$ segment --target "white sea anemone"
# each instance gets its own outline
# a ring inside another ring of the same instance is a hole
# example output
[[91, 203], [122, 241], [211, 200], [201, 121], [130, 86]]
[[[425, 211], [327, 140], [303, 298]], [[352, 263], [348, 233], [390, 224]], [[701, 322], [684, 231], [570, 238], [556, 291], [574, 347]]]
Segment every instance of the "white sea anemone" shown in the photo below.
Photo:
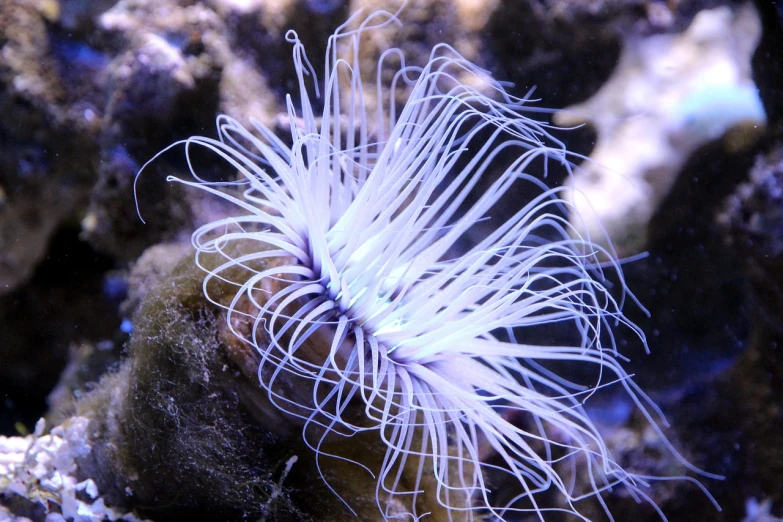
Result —
[[[622, 387], [660, 436], [661, 414], [621, 367], [610, 327], [621, 324], [644, 336], [620, 311], [627, 292], [615, 297], [607, 290], [599, 260], [613, 257], [572, 229], [562, 188], [549, 188], [526, 171], [534, 160], [570, 169], [566, 151], [530, 113], [529, 99], [515, 97], [447, 45], [437, 45], [424, 68], [406, 65], [399, 49], [385, 51], [378, 66], [377, 111], [366, 113], [358, 58], [361, 33], [398, 20], [384, 11], [369, 16], [357, 29], [347, 22], [328, 41], [324, 84], [319, 84], [296, 33], [289, 32], [299, 84], [298, 102], [287, 98], [291, 146], [256, 121], [251, 132], [229, 117], [218, 118], [218, 139], [194, 137], [184, 141], [193, 180], [171, 179], [208, 191], [236, 205], [239, 214], [204, 225], [192, 235], [198, 262], [206, 255], [226, 257], [220, 266], [206, 269], [206, 296], [227, 310], [228, 326], [261, 354], [260, 382], [276, 406], [301, 420], [306, 442], [323, 458], [333, 458], [321, 448], [325, 439], [375, 431], [387, 449], [381, 469], [369, 470], [376, 476], [378, 505], [385, 519], [393, 516], [383, 498], [407, 497], [412, 521], [427, 515], [417, 511], [417, 495], [436, 495], [438, 503], [463, 518], [490, 511], [501, 520], [513, 511], [533, 511], [541, 520], [549, 509], [577, 513], [577, 502], [620, 484], [643, 500], [646, 481], [618, 465], [582, 405], [594, 390], [612, 383]], [[240, 173], [240, 182], [212, 184], [200, 178], [189, 154], [195, 145], [214, 152]], [[514, 339], [529, 326], [557, 324], [574, 332], [575, 343], [571, 346], [523, 344]], [[594, 384], [583, 387], [562, 378], [547, 367], [553, 361], [571, 361], [596, 368]], [[495, 506], [487, 472], [513, 475], [523, 494]], [[490, 217], [502, 197], [525, 193], [514, 215], [500, 224]], [[591, 488], [584, 493], [554, 468], [558, 462], [573, 462]], [[229, 304], [209, 295], [210, 282], [216, 279], [236, 285], [236, 294]], [[306, 401], [285, 391], [288, 377], [307, 381], [313, 390]], [[387, 87], [380, 78], [391, 56], [403, 63]], [[556, 491], [563, 497], [559, 507], [540, 505], [540, 493]], [[401, 470], [411, 466], [418, 471], [414, 487], [402, 486]], [[403, 88], [410, 93], [402, 109], [394, 105], [395, 92]], [[327, 338], [325, 349], [314, 353], [307, 340]], [[490, 465], [480, 458], [488, 449], [498, 457]], [[619, 264], [608, 264], [622, 282]], [[425, 477], [436, 486], [423, 492]]]

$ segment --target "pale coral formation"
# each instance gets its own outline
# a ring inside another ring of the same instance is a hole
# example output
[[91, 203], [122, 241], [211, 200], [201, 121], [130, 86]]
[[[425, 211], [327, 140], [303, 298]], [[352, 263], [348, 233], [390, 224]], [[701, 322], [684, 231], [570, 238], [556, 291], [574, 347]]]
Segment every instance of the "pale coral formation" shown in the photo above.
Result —
[[604, 230], [621, 251], [631, 254], [644, 246], [647, 224], [658, 206], [668, 193], [686, 161], [697, 148], [738, 127], [751, 131], [766, 124], [765, 112], [753, 81], [750, 61], [761, 37], [761, 22], [756, 9], [751, 3], [733, 10], [727, 6], [699, 12], [683, 33], [626, 37], [621, 57], [613, 75], [591, 99], [556, 114], [555, 121], [558, 125], [571, 126], [587, 122], [596, 129], [599, 138], [591, 155], [569, 182], [578, 194], [574, 196], [575, 214], [582, 215], [582, 220], [574, 224], [598, 241], [605, 237]]

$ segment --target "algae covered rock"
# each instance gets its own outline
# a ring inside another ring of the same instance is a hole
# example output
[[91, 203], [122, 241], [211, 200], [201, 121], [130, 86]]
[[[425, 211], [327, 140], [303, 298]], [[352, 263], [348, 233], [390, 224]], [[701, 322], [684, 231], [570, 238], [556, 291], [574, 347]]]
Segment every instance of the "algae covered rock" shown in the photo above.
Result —
[[272, 510], [293, 512], [286, 495], [278, 495], [274, 507], [268, 502], [277, 485], [275, 481], [285, 462], [293, 455], [268, 428], [253, 421], [241, 403], [240, 386], [251, 384], [237, 379], [238, 373], [227, 366], [228, 361], [219, 341], [216, 311], [205, 306], [201, 289], [201, 274], [188, 257], [174, 267], [165, 256], [178, 248], [158, 249], [161, 258], [145, 263], [166, 274], [154, 285], [141, 275], [141, 280], [154, 287], [142, 298], [133, 320], [133, 334], [128, 348], [129, 358], [118, 371], [103, 378], [97, 389], [78, 404], [79, 413], [93, 419], [90, 429], [91, 454], [80, 462], [81, 472], [93, 477], [114, 504], [146, 506], [151, 517], [165, 519], [199, 513], [222, 519], [238, 519], [245, 515], [259, 518]]
[[[146, 288], [131, 288], [131, 303], [136, 303], [127, 359], [116, 372], [104, 376], [97, 388], [76, 403], [78, 415], [89, 419], [89, 444], [92, 450], [79, 459], [79, 475], [94, 480], [108, 505], [135, 508], [148, 518], [160, 520], [185, 519], [196, 515], [218, 520], [260, 519], [265, 520], [345, 520], [352, 515], [344, 503], [328, 489], [323, 479], [349, 504], [360, 520], [382, 520], [376, 501], [376, 484], [364, 468], [379, 469], [387, 451], [375, 429], [350, 438], [334, 437], [323, 439], [320, 458], [302, 442], [302, 420], [283, 414], [270, 403], [268, 393], [258, 385], [259, 354], [227, 331], [223, 310], [204, 299], [202, 271], [193, 263], [192, 254], [180, 245], [158, 246], [145, 255], [130, 279]], [[303, 401], [312, 396], [312, 389], [292, 377], [283, 392]], [[420, 509], [434, 513], [437, 521], [447, 516], [431, 495], [418, 499]], [[394, 499], [388, 507], [389, 513], [409, 511], [404, 500]], [[418, 471], [412, 467], [402, 473], [401, 480], [413, 487]], [[230, 285], [211, 287], [209, 295], [230, 297]], [[420, 482], [419, 487], [433, 490], [438, 486], [434, 478]], [[339, 453], [341, 459], [328, 457]]]

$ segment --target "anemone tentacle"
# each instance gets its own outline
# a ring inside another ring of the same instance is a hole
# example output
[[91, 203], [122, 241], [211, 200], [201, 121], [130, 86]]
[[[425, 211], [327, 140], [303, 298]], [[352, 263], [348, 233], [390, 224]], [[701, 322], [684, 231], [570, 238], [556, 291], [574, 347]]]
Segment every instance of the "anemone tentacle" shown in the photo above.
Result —
[[[544, 123], [532, 119], [529, 96], [516, 97], [448, 45], [437, 45], [424, 67], [407, 66], [400, 50], [385, 51], [378, 64], [375, 114], [367, 114], [358, 57], [361, 35], [378, 26], [399, 23], [395, 15], [379, 11], [354, 28], [358, 13], [328, 40], [324, 82], [320, 84], [295, 32], [289, 32], [298, 80], [298, 100], [287, 96], [291, 146], [255, 120], [250, 131], [226, 115], [217, 119], [218, 140], [195, 136], [183, 142], [193, 180], [170, 178], [210, 192], [236, 205], [239, 215], [203, 225], [192, 235], [198, 263], [205, 269], [204, 292], [213, 303], [226, 309], [228, 327], [260, 353], [259, 379], [274, 405], [302, 421], [305, 442], [325, 459], [324, 439], [375, 430], [388, 449], [381, 469], [376, 470], [379, 510], [391, 518], [383, 495], [411, 497], [411, 520], [422, 518], [416, 507], [424, 479], [434, 478], [438, 503], [454, 512], [490, 511], [501, 519], [512, 511], [532, 511], [541, 519], [548, 510], [578, 513], [577, 501], [621, 484], [642, 500], [647, 479], [626, 471], [616, 462], [584, 408], [584, 400], [597, 389], [612, 384], [621, 385], [670, 450], [688, 469], [693, 469], [666, 440], [658, 425], [666, 423], [662, 414], [622, 368], [611, 330], [619, 323], [633, 330], [644, 343], [644, 334], [623, 316], [622, 305], [627, 296], [620, 267], [610, 252], [581, 236], [568, 219], [571, 208], [560, 187], [550, 188], [528, 172], [533, 162], [552, 162], [570, 172], [569, 154]], [[516, 343], [514, 331], [551, 322], [573, 329], [578, 340], [572, 347]], [[212, 183], [201, 178], [189, 152], [199, 146], [215, 153], [240, 174], [237, 182]], [[597, 368], [597, 382], [584, 386], [565, 380], [544, 366], [550, 361], [572, 361]], [[522, 493], [510, 503], [494, 506], [486, 472], [509, 474], [519, 482]], [[502, 199], [521, 186], [531, 194], [513, 215], [499, 224], [488, 218]], [[581, 494], [554, 466], [568, 459], [583, 469], [593, 489]], [[312, 382], [312, 396], [305, 401], [284, 392], [289, 376]], [[237, 293], [228, 303], [209, 295], [213, 279], [234, 285]], [[553, 488], [561, 494], [563, 508], [540, 506], [539, 494]], [[604, 282], [602, 266], [614, 272], [621, 283], [621, 296], [612, 295]], [[392, 55], [402, 62], [384, 93], [383, 71]], [[419, 468], [413, 487], [403, 487], [401, 473], [411, 462]], [[397, 112], [395, 89], [406, 87], [408, 100]], [[489, 446], [503, 464], [484, 462], [480, 454]], [[320, 353], [308, 343], [317, 334], [329, 339]], [[225, 258], [216, 268], [199, 260], [214, 254]], [[515, 411], [532, 420], [525, 429], [512, 419]], [[258, 269], [259, 260], [282, 259], [272, 267]], [[237, 321], [251, 321], [251, 335], [236, 327]], [[270, 280], [285, 282], [272, 292], [263, 282]], [[258, 244], [258, 250], [238, 249], [235, 245]], [[354, 415], [357, 402], [365, 415]]]

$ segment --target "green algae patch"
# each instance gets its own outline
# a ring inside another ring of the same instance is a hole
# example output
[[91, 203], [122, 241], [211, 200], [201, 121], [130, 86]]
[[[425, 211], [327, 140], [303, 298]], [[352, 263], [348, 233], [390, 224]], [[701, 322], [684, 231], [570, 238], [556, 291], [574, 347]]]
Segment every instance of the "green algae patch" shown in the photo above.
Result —
[[[246, 385], [230, 367], [218, 338], [219, 309], [206, 302], [202, 292], [203, 272], [194, 266], [191, 255], [187, 255], [171, 267], [169, 274], [164, 270], [145, 292], [133, 317], [134, 330], [128, 348], [129, 358], [118, 371], [105, 377], [96, 389], [78, 404], [80, 413], [98, 421], [92, 423], [92, 456], [82, 469], [104, 484], [102, 489], [114, 492], [114, 500], [141, 508], [148, 516], [159, 519], [184, 518], [197, 514], [223, 520], [264, 517], [274, 511], [276, 520], [301, 520], [285, 494], [277, 494], [274, 503], [269, 503], [273, 492], [279, 489], [277, 481], [281, 465], [292, 455], [268, 429], [251, 418], [241, 403], [239, 388]], [[170, 259], [155, 264], [158, 268], [171, 264]]]

